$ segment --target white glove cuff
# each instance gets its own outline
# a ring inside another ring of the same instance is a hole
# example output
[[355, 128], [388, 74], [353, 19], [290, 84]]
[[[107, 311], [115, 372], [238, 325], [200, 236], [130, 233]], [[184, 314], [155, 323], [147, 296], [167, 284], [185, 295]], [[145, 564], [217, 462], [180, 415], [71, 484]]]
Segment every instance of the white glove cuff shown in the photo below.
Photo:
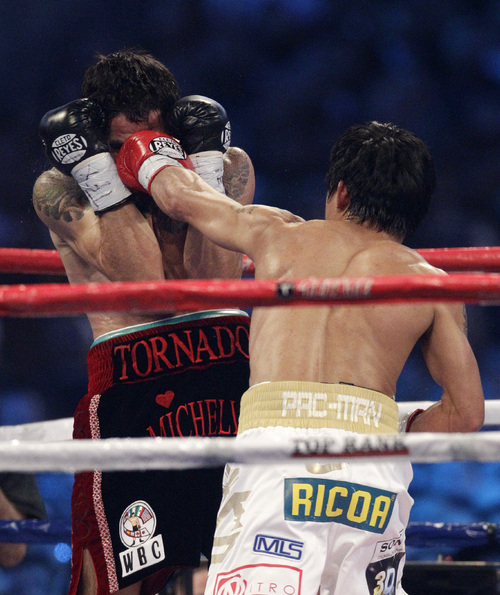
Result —
[[223, 183], [223, 153], [218, 151], [208, 151], [190, 155], [190, 158], [193, 164], [195, 172], [206, 181], [209, 185], [220, 193], [225, 194], [225, 191]]
[[166, 166], [177, 166], [182, 167], [182, 165], [175, 159], [160, 154], [156, 154], [147, 158], [140, 167], [137, 178], [140, 184], [149, 192], [149, 189], [151, 182], [157, 173]]
[[408, 420], [410, 416], [410, 413], [405, 413], [399, 417], [398, 424], [398, 433], [405, 433]]
[[74, 178], [87, 197], [94, 211], [102, 211], [118, 204], [126, 200], [132, 194], [123, 183], [120, 178], [114, 161], [109, 153], [100, 153], [85, 160], [77, 165], [72, 169], [71, 173]]

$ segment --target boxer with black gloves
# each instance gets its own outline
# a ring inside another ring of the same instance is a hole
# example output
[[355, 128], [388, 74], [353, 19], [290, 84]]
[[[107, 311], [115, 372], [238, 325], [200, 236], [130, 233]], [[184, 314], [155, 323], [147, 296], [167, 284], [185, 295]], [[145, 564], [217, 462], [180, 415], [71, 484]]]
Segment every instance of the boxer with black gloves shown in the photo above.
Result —
[[108, 151], [107, 145], [101, 140], [105, 124], [105, 116], [103, 110], [96, 102], [89, 99], [79, 99], [45, 113], [40, 123], [39, 131], [48, 159], [56, 169], [65, 174], [73, 176], [87, 197], [94, 211], [101, 212], [120, 204], [129, 199], [131, 195], [119, 178], [114, 161]]
[[192, 95], [181, 98], [173, 107], [168, 117], [167, 124], [167, 129], [171, 135], [177, 138], [190, 157], [196, 172], [215, 189], [225, 194], [223, 182], [223, 155], [228, 150], [231, 140], [231, 126], [225, 109], [217, 102], [209, 98], [199, 95]]
[[[141, 185], [124, 186], [118, 177], [115, 162], [117, 151], [131, 134], [143, 131], [152, 136], [153, 158], [167, 160], [180, 157], [186, 166], [190, 164], [189, 153], [223, 161], [223, 181], [228, 197], [244, 205], [253, 202], [254, 176], [251, 161], [243, 150], [231, 147], [224, 153], [214, 138], [227, 126], [227, 114], [217, 103], [205, 98], [176, 111], [176, 134], [182, 137], [186, 147], [165, 133], [174, 107], [181, 98], [177, 84], [169, 70], [147, 53], [125, 50], [101, 57], [86, 72], [79, 99], [46, 114], [39, 127], [50, 161], [55, 167], [38, 178], [32, 195], [38, 217], [47, 225], [71, 283], [154, 280], [178, 278], [240, 278], [242, 255], [220, 248], [183, 222], [173, 220], [160, 211]], [[239, 310], [208, 310], [169, 318], [135, 313], [88, 313], [95, 340], [87, 356], [89, 381], [87, 393], [75, 411], [74, 438], [136, 437], [231, 436], [236, 432], [241, 393], [248, 385], [248, 314]], [[162, 589], [176, 567], [198, 566], [201, 553], [209, 558], [222, 491], [222, 468], [202, 470], [117, 473], [79, 473], [75, 477], [72, 501], [72, 573], [69, 595], [119, 593], [153, 595]], [[214, 181], [222, 172], [212, 173], [205, 159], [201, 174]], [[153, 349], [158, 365], [148, 366], [147, 349]], [[196, 357], [190, 357], [190, 341], [195, 349]]]

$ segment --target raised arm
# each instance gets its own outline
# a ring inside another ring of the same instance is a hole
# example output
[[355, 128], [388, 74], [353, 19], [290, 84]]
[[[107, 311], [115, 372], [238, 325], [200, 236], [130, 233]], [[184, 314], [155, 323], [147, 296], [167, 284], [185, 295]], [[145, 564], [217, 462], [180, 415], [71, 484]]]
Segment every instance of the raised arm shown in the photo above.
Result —
[[157, 241], [149, 223], [133, 203], [125, 203], [100, 215], [96, 215], [85, 196], [72, 177], [52, 169], [41, 174], [35, 183], [33, 191], [33, 203], [38, 216], [49, 229], [55, 246], [61, 254], [70, 282], [86, 282], [91, 279], [96, 282], [138, 280], [163, 280], [163, 269], [161, 255]]
[[436, 382], [443, 390], [441, 400], [416, 417], [411, 426], [411, 431], [464, 432], [478, 431], [484, 423], [484, 397], [477, 362], [466, 335], [465, 309], [458, 305], [441, 304], [436, 306], [433, 324], [423, 339], [423, 354], [430, 373]]
[[163, 211], [174, 219], [182, 220], [195, 227], [209, 239], [222, 247], [247, 254], [251, 259], [260, 252], [264, 252], [266, 244], [276, 227], [284, 224], [303, 222], [301, 218], [283, 210], [261, 205], [241, 206], [212, 188], [192, 170], [192, 166], [181, 146], [173, 138], [151, 131], [142, 131], [130, 136], [123, 145], [117, 159], [117, 167], [122, 180], [133, 189], [148, 192]]
[[[220, 247], [205, 236], [195, 227], [189, 225], [184, 254], [184, 265], [190, 278], [240, 278], [242, 273], [242, 261], [243, 255]], [[252, 203], [255, 189], [255, 176], [252, 163], [247, 153], [238, 148], [230, 147], [224, 156], [224, 168], [223, 181], [226, 195], [240, 205], [247, 205]]]
[[49, 228], [56, 247], [60, 252], [70, 280], [74, 282], [82, 277], [86, 280], [130, 280], [163, 279], [163, 270], [160, 250], [152, 229], [133, 202], [131, 192], [120, 180], [115, 164], [106, 145], [101, 141], [104, 115], [99, 105], [89, 99], [78, 99], [46, 113], [40, 123], [39, 130], [47, 157], [55, 168], [41, 175], [35, 184], [33, 195], [34, 204], [39, 217]]
[[[174, 104], [167, 117], [167, 129], [180, 143], [190, 158], [195, 170], [211, 187], [241, 204], [250, 204], [253, 199], [255, 184], [253, 166], [247, 154], [240, 149], [231, 147], [231, 126], [225, 109], [216, 100], [200, 95], [192, 95], [182, 98]], [[191, 225], [188, 229], [184, 251], [184, 266], [189, 278], [240, 278], [242, 273], [242, 255], [225, 249], [213, 243]]]

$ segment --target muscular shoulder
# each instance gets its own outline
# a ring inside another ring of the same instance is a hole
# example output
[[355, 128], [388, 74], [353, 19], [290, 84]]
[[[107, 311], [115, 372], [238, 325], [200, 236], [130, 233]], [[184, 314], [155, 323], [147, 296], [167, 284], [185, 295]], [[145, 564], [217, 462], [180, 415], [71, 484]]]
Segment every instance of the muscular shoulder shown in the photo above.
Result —
[[72, 177], [63, 174], [55, 169], [50, 169], [39, 176], [34, 185], [33, 192], [33, 204], [41, 219], [50, 227], [50, 222], [69, 222], [79, 220], [84, 217], [84, 211], [88, 206], [88, 202], [85, 196]]
[[256, 228], [260, 228], [261, 233], [267, 232], [271, 234], [279, 233], [283, 233], [286, 228], [292, 229], [299, 225], [303, 225], [306, 223], [303, 218], [287, 210], [258, 204], [256, 205], [250, 205], [242, 207], [236, 209], [237, 213], [243, 216], [248, 215], [250, 216], [249, 224]]
[[403, 274], [424, 274], [445, 275], [446, 273], [442, 270], [430, 265], [418, 252], [397, 242], [391, 241], [382, 241], [366, 247], [354, 255], [351, 261], [351, 266], [364, 271], [359, 273], [371, 275], [376, 274], [380, 275]]

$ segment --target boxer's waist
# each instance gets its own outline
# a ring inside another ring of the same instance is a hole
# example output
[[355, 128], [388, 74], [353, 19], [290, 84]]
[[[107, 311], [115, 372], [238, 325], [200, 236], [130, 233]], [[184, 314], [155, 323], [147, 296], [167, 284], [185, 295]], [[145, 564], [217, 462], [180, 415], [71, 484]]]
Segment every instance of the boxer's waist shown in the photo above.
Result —
[[228, 362], [248, 359], [248, 342], [250, 318], [245, 312], [238, 310], [211, 310], [179, 316], [151, 323], [137, 325], [114, 331], [98, 338], [94, 343], [87, 356], [87, 363], [89, 378], [89, 392], [96, 394], [101, 392], [113, 384], [148, 380], [162, 375], [181, 372], [189, 368], [206, 367], [221, 361]]
[[341, 429], [358, 433], [397, 433], [399, 411], [395, 400], [382, 393], [348, 384], [328, 384], [312, 382], [284, 381], [258, 384], [246, 391], [242, 397], [239, 424], [239, 433], [247, 429], [259, 427], [278, 426], [305, 428], [328, 428]]
[[97, 337], [91, 345], [91, 349], [100, 343], [122, 336], [160, 327], [176, 324], [180, 324], [191, 321], [224, 316], [248, 316], [246, 312], [236, 309], [220, 309], [216, 310], [210, 310], [195, 312], [174, 316], [156, 321], [139, 324], [114, 330]]

